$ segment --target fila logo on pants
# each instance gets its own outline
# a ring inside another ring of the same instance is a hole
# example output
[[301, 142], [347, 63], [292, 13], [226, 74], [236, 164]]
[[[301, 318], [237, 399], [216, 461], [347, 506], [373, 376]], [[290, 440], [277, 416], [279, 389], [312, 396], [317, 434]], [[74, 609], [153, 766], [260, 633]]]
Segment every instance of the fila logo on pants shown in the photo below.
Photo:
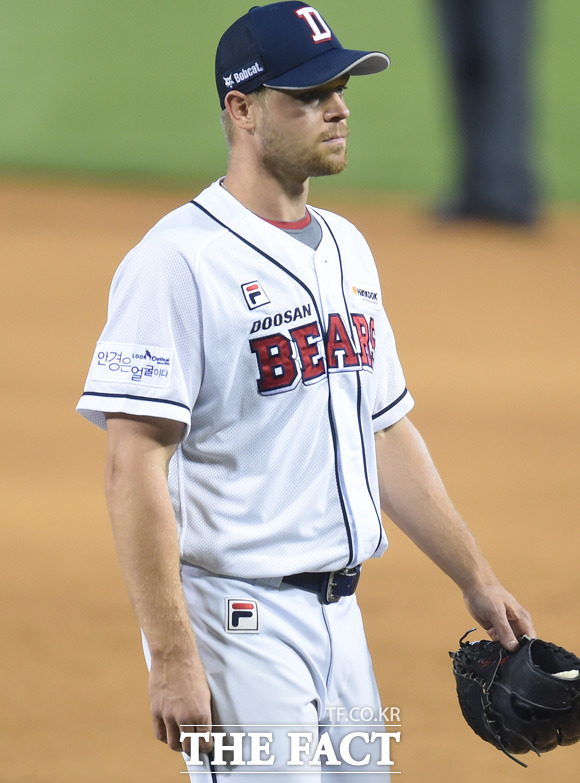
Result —
[[259, 394], [266, 395], [283, 392], [295, 388], [300, 380], [306, 385], [319, 381], [329, 372], [372, 370], [374, 365], [375, 345], [375, 330], [373, 317], [368, 320], [361, 314], [350, 314], [359, 346], [355, 346], [340, 314], [330, 314], [326, 335], [321, 335], [319, 324], [315, 321], [290, 330], [288, 335], [277, 333], [250, 340], [250, 349], [256, 356], [259, 372], [257, 383]]
[[258, 605], [256, 600], [243, 598], [241, 599], [227, 599], [226, 610], [226, 630], [231, 633], [257, 633], [259, 629]]

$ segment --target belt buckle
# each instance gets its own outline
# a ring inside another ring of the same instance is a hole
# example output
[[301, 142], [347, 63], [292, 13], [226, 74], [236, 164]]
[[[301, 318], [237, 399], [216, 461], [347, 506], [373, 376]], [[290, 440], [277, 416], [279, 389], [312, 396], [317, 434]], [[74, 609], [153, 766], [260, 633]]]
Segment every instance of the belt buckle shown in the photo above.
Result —
[[326, 586], [325, 603], [329, 604], [339, 601], [341, 597], [350, 596], [355, 592], [360, 576], [360, 566], [350, 568], [345, 568], [336, 571], [330, 572]]

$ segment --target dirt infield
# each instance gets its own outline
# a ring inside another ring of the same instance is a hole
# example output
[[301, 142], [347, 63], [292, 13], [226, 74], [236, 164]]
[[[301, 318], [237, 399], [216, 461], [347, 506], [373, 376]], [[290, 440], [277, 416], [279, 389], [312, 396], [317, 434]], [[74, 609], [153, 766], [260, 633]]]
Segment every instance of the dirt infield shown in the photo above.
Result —
[[[74, 413], [95, 341], [105, 320], [108, 285], [119, 260], [156, 219], [197, 192], [154, 192], [22, 182], [0, 184], [0, 231], [2, 250], [2, 467], [0, 478], [2, 504], [0, 593], [2, 597], [1, 653], [0, 781], [11, 783], [138, 783], [183, 780], [181, 759], [154, 740], [148, 714], [146, 678], [138, 631], [116, 565], [102, 491], [105, 437]], [[577, 210], [554, 211], [534, 233], [473, 225], [443, 229], [411, 205], [386, 200], [378, 204], [328, 202], [322, 204], [341, 211], [362, 229], [375, 253], [408, 384], [418, 404], [411, 416], [422, 432], [454, 498], [504, 582], [533, 613], [539, 635], [580, 653], [578, 540], [580, 441], [580, 215]], [[359, 594], [385, 705], [400, 708], [402, 738], [393, 751], [398, 780], [416, 783], [512, 781], [576, 783], [580, 764], [580, 746], [559, 749], [539, 759], [528, 755], [529, 769], [525, 771], [471, 733], [458, 713], [448, 652], [471, 623], [457, 589], [387, 522], [392, 545], [384, 557], [367, 565]]]

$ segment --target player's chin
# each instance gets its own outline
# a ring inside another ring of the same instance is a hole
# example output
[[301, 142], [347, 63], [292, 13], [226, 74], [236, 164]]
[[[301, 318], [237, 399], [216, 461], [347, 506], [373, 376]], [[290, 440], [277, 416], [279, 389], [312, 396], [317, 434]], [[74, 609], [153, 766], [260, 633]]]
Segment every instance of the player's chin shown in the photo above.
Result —
[[313, 177], [317, 177], [333, 175], [341, 173], [345, 169], [348, 164], [348, 159], [345, 153], [342, 154], [326, 157], [320, 163], [313, 171], [311, 175]]

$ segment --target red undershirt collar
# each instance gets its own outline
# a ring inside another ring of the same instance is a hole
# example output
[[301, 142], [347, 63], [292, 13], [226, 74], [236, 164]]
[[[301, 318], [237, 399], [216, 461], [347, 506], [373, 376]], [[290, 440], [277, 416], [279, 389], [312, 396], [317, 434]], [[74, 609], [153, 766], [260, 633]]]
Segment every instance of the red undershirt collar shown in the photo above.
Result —
[[310, 224], [311, 220], [311, 216], [309, 211], [307, 209], [305, 216], [301, 220], [288, 222], [270, 220], [263, 218], [267, 222], [276, 227], [286, 230], [298, 230], [306, 228]]

